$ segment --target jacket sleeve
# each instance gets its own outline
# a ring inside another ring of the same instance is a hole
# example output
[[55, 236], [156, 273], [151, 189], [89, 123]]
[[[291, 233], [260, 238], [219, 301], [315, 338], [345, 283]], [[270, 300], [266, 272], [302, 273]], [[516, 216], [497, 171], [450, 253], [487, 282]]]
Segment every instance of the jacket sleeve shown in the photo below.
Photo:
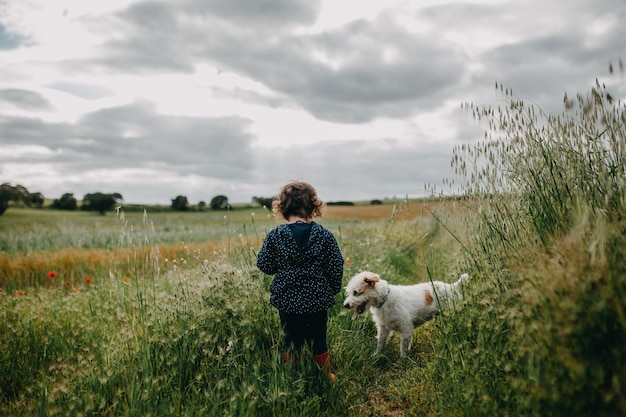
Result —
[[326, 265], [326, 275], [330, 286], [334, 294], [336, 294], [341, 291], [342, 285], [343, 272], [344, 260], [336, 240], [333, 235], [329, 231], [329, 240], [327, 257], [328, 261]]
[[267, 235], [261, 248], [257, 256], [257, 267], [263, 272], [269, 275], [275, 275], [278, 271], [278, 267], [276, 262], [275, 249], [275, 233], [271, 230]]

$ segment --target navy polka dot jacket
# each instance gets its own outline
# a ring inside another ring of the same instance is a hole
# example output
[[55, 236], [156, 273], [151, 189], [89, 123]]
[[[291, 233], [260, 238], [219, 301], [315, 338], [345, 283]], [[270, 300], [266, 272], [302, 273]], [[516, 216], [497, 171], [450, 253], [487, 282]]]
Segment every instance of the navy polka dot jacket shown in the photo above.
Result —
[[316, 222], [312, 222], [310, 234], [307, 242], [301, 247], [297, 244], [291, 229], [287, 224], [280, 225], [270, 231], [267, 235], [257, 258], [257, 267], [264, 273], [275, 276], [270, 286], [270, 303], [281, 311], [298, 314], [319, 312], [330, 308], [334, 303], [334, 296], [342, 289], [343, 265], [344, 261], [336, 240], [331, 232]]

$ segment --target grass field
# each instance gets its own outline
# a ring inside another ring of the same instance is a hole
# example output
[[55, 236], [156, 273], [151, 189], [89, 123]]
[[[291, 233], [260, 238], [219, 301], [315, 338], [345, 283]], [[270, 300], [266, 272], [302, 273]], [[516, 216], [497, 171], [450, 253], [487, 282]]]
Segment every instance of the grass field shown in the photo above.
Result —
[[[230, 212], [137, 214], [105, 216], [37, 210], [13, 209], [0, 219], [4, 245], [13, 249], [2, 254], [4, 319], [2, 330], [6, 337], [2, 388], [5, 412], [16, 415], [94, 413], [143, 415], [220, 414], [231, 409], [232, 414], [271, 414], [289, 409], [315, 414], [333, 410], [340, 415], [357, 405], [345, 403], [344, 397], [335, 405], [328, 404], [324, 390], [329, 388], [314, 367], [303, 364], [303, 369], [282, 369], [277, 358], [281, 355], [278, 318], [267, 302], [268, 277], [263, 277], [255, 267], [255, 253], [265, 232], [277, 222], [268, 212], [251, 209]], [[330, 207], [320, 221], [338, 236], [346, 261], [346, 276], [366, 267], [406, 280], [425, 279], [426, 258], [436, 257], [434, 223], [428, 211], [445, 212], [447, 206], [439, 202], [421, 203], [401, 202], [396, 205]], [[368, 320], [353, 324], [339, 307], [333, 310], [332, 323], [344, 323], [331, 328], [329, 338], [337, 342], [365, 328], [368, 341], [361, 343], [373, 350], [373, 328]], [[156, 379], [149, 382], [158, 391], [157, 398], [169, 397], [162, 406], [144, 397], [146, 372]], [[371, 359], [353, 346], [333, 349], [337, 365], [345, 354], [364, 356], [361, 360]], [[187, 405], [183, 400], [193, 387], [203, 394]], [[119, 378], [136, 378], [130, 374], [121, 376], [132, 368], [142, 379], [121, 384]], [[180, 405], [171, 405], [175, 377]], [[376, 407], [385, 410], [387, 401], [375, 394]], [[233, 385], [249, 385], [249, 399]], [[390, 234], [402, 239], [390, 246], [386, 241]], [[128, 398], [127, 383], [132, 386], [138, 398]], [[397, 247], [390, 255], [379, 252], [379, 246], [389, 248]], [[391, 265], [378, 266], [387, 255], [393, 257]], [[438, 272], [451, 277], [454, 267]], [[187, 363], [190, 348], [197, 358]], [[276, 392], [265, 392], [269, 380]], [[27, 250], [14, 250], [15, 241]], [[337, 386], [351, 383], [348, 377]], [[95, 390], [87, 395], [85, 385]], [[167, 367], [169, 376], [160, 375]], [[84, 396], [93, 397], [87, 405]]]
[[613, 102], [599, 85], [585, 97], [580, 95], [562, 116], [545, 116], [511, 96], [505, 111], [469, 106], [476, 118], [489, 120], [492, 135], [484, 142], [455, 149], [452, 162], [461, 179], [456, 198], [437, 202], [399, 201], [396, 205], [331, 207], [320, 221], [336, 235], [345, 259], [344, 281], [360, 270], [374, 270], [393, 283], [404, 284], [432, 279], [451, 281], [464, 271], [472, 276], [465, 299], [450, 311], [414, 331], [413, 351], [401, 359], [396, 335], [380, 355], [374, 356], [376, 330], [368, 316], [354, 321], [341, 307], [343, 294], [338, 294], [330, 315], [328, 335], [336, 381], [332, 383], [307, 359], [294, 366], [283, 366], [278, 314], [268, 303], [270, 278], [254, 267], [264, 234], [277, 223], [267, 211], [247, 208], [230, 212], [88, 214], [10, 209], [0, 219], [0, 416], [328, 416], [626, 416], [626, 159], [626, 118], [623, 105]]

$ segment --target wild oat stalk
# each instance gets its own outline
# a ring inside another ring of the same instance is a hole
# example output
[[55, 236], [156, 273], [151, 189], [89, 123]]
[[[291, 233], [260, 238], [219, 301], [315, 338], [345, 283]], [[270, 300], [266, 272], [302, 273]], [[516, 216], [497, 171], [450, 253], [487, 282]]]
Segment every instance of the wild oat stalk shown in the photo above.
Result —
[[511, 246], [529, 231], [546, 246], [554, 235], [561, 235], [569, 230], [579, 207], [585, 205], [591, 208], [594, 215], [617, 221], [622, 220], [626, 191], [626, 109], [623, 103], [615, 101], [604, 85], [597, 82], [585, 97], [579, 93], [574, 100], [564, 96], [565, 110], [560, 114], [547, 114], [536, 107], [516, 98], [512, 91], [496, 84], [508, 102], [508, 106], [480, 107], [471, 103], [463, 104], [477, 120], [487, 120], [489, 127], [484, 140], [474, 146], [462, 145], [455, 148], [452, 163], [456, 173], [466, 179], [461, 187], [467, 197], [491, 203], [478, 214], [483, 218], [483, 230], [489, 237], [498, 239], [506, 246]]

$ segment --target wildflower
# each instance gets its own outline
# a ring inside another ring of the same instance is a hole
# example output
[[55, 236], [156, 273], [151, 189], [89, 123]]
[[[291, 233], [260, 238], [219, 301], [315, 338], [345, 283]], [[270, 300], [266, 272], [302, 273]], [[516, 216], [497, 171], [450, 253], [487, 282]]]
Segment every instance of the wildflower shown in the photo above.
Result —
[[352, 264], [352, 260], [351, 258], [347, 258], [346, 261], [347, 264]]
[[20, 290], [18, 292], [17, 290], [17, 295], [18, 297], [22, 297], [24, 296], [24, 292]]
[[124, 282], [130, 282], [131, 279], [127, 276], [124, 276], [123, 279]]
[[218, 347], [218, 356], [222, 356], [227, 353], [230, 353], [234, 346], [233, 342], [230, 339], [227, 343], [226, 348]]
[[51, 279], [55, 279], [57, 276], [58, 275], [54, 272], [52, 271], [48, 273], [48, 278]]
[[92, 282], [91, 279], [87, 277], [86, 279], [85, 277], [85, 282], [86, 284], [90, 284]]
[[76, 287], [75, 290], [76, 292], [80, 292], [80, 287]]
[[65, 281], [64, 285], [67, 287], [71, 286], [70, 285], [70, 282], [69, 281]]

